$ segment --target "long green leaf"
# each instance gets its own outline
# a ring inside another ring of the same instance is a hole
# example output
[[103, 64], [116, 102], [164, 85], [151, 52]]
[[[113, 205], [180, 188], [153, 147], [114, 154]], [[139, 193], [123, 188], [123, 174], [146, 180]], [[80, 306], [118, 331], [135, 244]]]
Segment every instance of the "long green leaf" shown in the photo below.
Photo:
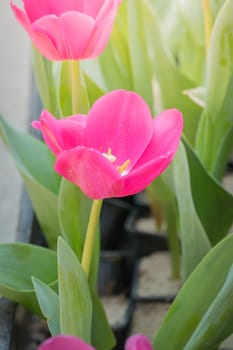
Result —
[[41, 311], [43, 315], [47, 320], [48, 326], [52, 336], [54, 336], [60, 334], [60, 328], [59, 319], [60, 321], [59, 312], [59, 299], [57, 294], [46, 284], [38, 279], [32, 276], [32, 280], [36, 295]]
[[75, 111], [75, 113], [79, 112], [80, 113], [86, 113], [89, 109], [89, 104], [85, 82], [82, 71], [80, 68], [80, 65], [78, 61], [64, 61], [60, 63], [60, 69], [58, 73], [57, 85], [58, 105], [59, 103], [60, 113], [63, 117], [72, 115], [74, 112], [72, 104], [73, 104], [72, 99], [75, 98], [78, 102], [78, 111]]
[[[85, 237], [91, 209], [92, 204], [92, 200], [83, 194], [79, 187], [64, 179], [62, 179], [59, 196], [58, 209], [58, 213], [63, 236], [70, 246], [74, 251], [80, 260], [81, 260]], [[98, 269], [99, 251], [99, 233], [97, 228], [96, 234], [96, 238], [91, 272], [90, 277], [90, 284], [94, 287], [96, 285]]]
[[[206, 107], [201, 118], [196, 139], [196, 147], [198, 154], [208, 171], [219, 179], [221, 179], [227, 159], [231, 153], [233, 148], [232, 134], [233, 124], [233, 107], [232, 100], [233, 78], [233, 26], [231, 14], [233, 10], [233, 0], [226, 0], [219, 13], [214, 25], [211, 37], [207, 66], [206, 99]], [[231, 132], [229, 133], [230, 128]]]
[[90, 289], [86, 277], [77, 257], [65, 241], [60, 237], [58, 241], [58, 273], [59, 295], [60, 317], [60, 322], [61, 332], [65, 334], [69, 334], [80, 337], [88, 342], [91, 342], [92, 314], [93, 310]]
[[55, 80], [53, 72], [54, 66], [53, 68], [54, 62], [48, 60], [40, 54], [38, 50], [33, 46], [32, 54], [32, 58], [33, 68], [37, 86], [43, 106], [55, 116], [58, 114], [56, 87]]
[[178, 294], [175, 300], [169, 310], [157, 335], [154, 343], [155, 349], [161, 349], [172, 350], [183, 349], [185, 345], [195, 330], [201, 320], [212, 303], [219, 293], [223, 286], [233, 262], [233, 258], [232, 254], [233, 248], [233, 235], [229, 235], [213, 248], [209, 252], [190, 276]]
[[206, 170], [191, 147], [184, 141], [190, 172], [190, 179], [191, 183], [193, 200], [195, 205], [196, 211], [201, 221], [211, 243], [213, 245], [220, 241], [228, 233], [233, 221], [233, 196], [224, 189]]
[[33, 285], [31, 279], [33, 275], [51, 287], [56, 289], [57, 285], [57, 272], [56, 253], [49, 249], [36, 246], [30, 244], [14, 243], [0, 244], [0, 295], [1, 295], [18, 303], [22, 304], [34, 312], [40, 314], [40, 309], [35, 294]]
[[60, 178], [55, 172], [53, 168], [54, 159], [50, 151], [43, 143], [32, 136], [15, 130], [11, 127], [0, 117], [0, 133], [10, 152], [13, 157], [22, 176], [26, 187], [29, 194], [39, 222], [50, 247], [55, 248], [60, 229], [57, 213], [57, 195], [59, 190]]
[[233, 0], [226, 0], [223, 5], [219, 13], [212, 31], [210, 46], [208, 54], [207, 77], [207, 96], [206, 100], [209, 111], [213, 119], [217, 115], [223, 103], [228, 86], [228, 84], [233, 72], [233, 37], [232, 33], [233, 29], [232, 17], [231, 14], [233, 10]]
[[115, 345], [116, 341], [110, 326], [107, 319], [104, 309], [98, 296], [96, 292], [92, 291], [93, 312], [92, 329], [92, 343], [96, 350], [108, 350], [113, 349], [114, 345]]
[[162, 102], [162, 109], [175, 107], [181, 110], [184, 116], [185, 121], [184, 126], [184, 132], [189, 141], [192, 145], [194, 144], [195, 136], [201, 110], [200, 107], [190, 101], [187, 97], [183, 95], [183, 91], [195, 87], [194, 83], [183, 75], [179, 70], [179, 66], [174, 63], [171, 59], [166, 43], [164, 42], [160, 22], [156, 12], [148, 0], [143, 0], [144, 9], [143, 13], [144, 19], [144, 25], [147, 35], [147, 51], [151, 53], [151, 57], [154, 73], [159, 85]]
[[193, 334], [186, 345], [185, 344], [184, 350], [197, 350], [202, 349], [210, 350], [215, 348], [225, 339], [231, 334], [233, 333], [233, 287], [232, 289], [233, 281], [233, 264], [222, 288], [205, 314], [195, 330]]
[[175, 192], [178, 203], [180, 226], [181, 244], [183, 264], [184, 268], [184, 277], [187, 278], [205, 255], [210, 248], [210, 244], [204, 229], [196, 211], [193, 201], [192, 191], [190, 181], [190, 177], [188, 163], [185, 152], [184, 146], [181, 144], [179, 149], [172, 164], [173, 170]]

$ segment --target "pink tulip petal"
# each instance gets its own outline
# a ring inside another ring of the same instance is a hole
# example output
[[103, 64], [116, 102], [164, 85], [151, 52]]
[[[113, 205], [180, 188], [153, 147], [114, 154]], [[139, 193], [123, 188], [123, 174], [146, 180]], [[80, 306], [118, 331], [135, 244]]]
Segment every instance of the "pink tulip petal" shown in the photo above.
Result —
[[119, 0], [105, 0], [104, 4], [99, 13], [96, 19], [92, 34], [87, 45], [84, 57], [85, 58], [91, 57], [94, 58], [98, 56], [100, 52], [102, 52], [106, 45], [110, 36], [112, 28], [117, 12], [119, 4]]
[[119, 197], [132, 195], [137, 193], [141, 191], [146, 188], [149, 184], [165, 170], [170, 163], [172, 159], [172, 154], [168, 154], [159, 157], [146, 163], [139, 168], [134, 169], [126, 175], [122, 177], [122, 181], [124, 181], [124, 188], [122, 192], [117, 195]]
[[57, 154], [61, 151], [68, 150], [77, 146], [86, 145], [86, 115], [77, 115], [63, 119], [59, 120], [55, 119], [48, 111], [44, 110], [41, 114], [40, 121], [34, 121], [32, 124], [33, 127], [41, 130], [44, 139], [47, 144], [53, 153]]
[[33, 22], [41, 17], [49, 15], [54, 15], [59, 16], [63, 13], [65, 12], [72, 11], [83, 12], [83, 0], [48, 0], [39, 0], [41, 1], [35, 0], [23, 0], [25, 9], [31, 21], [32, 22]]
[[125, 350], [153, 350], [153, 348], [149, 340], [145, 335], [141, 334], [135, 334], [127, 339], [125, 347]]
[[76, 0], [39, 0], [41, 1], [35, 0], [23, 0], [24, 2], [25, 9], [29, 16], [32, 22], [36, 20], [41, 17], [52, 14], [58, 16], [65, 12], [74, 11], [84, 13], [94, 18], [95, 18], [103, 5], [105, 1], [103, 0], [94, 0], [90, 1]]
[[122, 165], [125, 161], [130, 160], [130, 165], [128, 170], [130, 170], [140, 157], [150, 141], [153, 131], [153, 126], [149, 109], [143, 99], [135, 93], [122, 90], [116, 90], [98, 99], [98, 101], [94, 104], [87, 117], [87, 145], [98, 150], [103, 153], [106, 153], [110, 147], [113, 155], [117, 157], [116, 161], [113, 165], [117, 166]]
[[76, 337], [71, 336], [67, 335], [60, 335], [53, 337], [44, 342], [41, 346], [39, 346], [38, 350], [95, 350], [93, 347], [82, 340]]
[[183, 121], [182, 114], [178, 110], [174, 109], [170, 109], [163, 112], [158, 115], [153, 121], [153, 135], [151, 141], [139, 160], [135, 166], [135, 168], [139, 167], [154, 158], [154, 159], [163, 155], [170, 154], [174, 155], [176, 151], [179, 144], [183, 126]]
[[99, 199], [112, 197], [116, 196], [117, 193], [122, 191], [122, 178], [119, 173], [108, 159], [106, 158], [99, 152], [94, 149], [89, 149], [85, 147], [78, 147], [68, 151], [61, 152], [57, 157], [55, 165], [55, 169], [60, 175], [65, 177], [68, 180], [74, 183], [81, 188], [84, 193], [89, 197], [93, 199]]
[[68, 12], [61, 15], [60, 17], [52, 16], [51, 15], [42, 17], [33, 23], [32, 27], [34, 31], [37, 35], [41, 34], [48, 37], [53, 43], [60, 56], [64, 59], [81, 58], [87, 42], [90, 36], [94, 23], [91, 17], [81, 13], [75, 12]]
[[104, 48], [108, 40], [117, 11], [120, 0], [49, 0], [22, 0], [24, 4], [24, 11], [14, 4], [14, 0], [11, 0], [11, 6], [17, 19], [28, 33], [37, 49], [49, 60], [89, 59], [98, 56]]
[[49, 59], [59, 60], [61, 58], [60, 57], [56, 49], [48, 36], [42, 33], [38, 35], [37, 33], [33, 32], [29, 18], [28, 18], [26, 13], [20, 9], [20, 8], [13, 4], [13, 0], [11, 3], [11, 7], [16, 17], [19, 22], [27, 32], [31, 38], [34, 44], [41, 53]]

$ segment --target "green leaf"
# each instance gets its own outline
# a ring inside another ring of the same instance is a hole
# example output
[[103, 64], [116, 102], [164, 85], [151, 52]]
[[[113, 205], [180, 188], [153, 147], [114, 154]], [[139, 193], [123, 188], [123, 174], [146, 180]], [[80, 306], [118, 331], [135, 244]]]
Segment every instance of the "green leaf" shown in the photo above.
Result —
[[34, 74], [36, 79], [37, 86], [43, 106], [51, 113], [55, 116], [58, 114], [57, 102], [56, 87], [53, 71], [54, 67], [54, 62], [48, 60], [43, 56], [39, 52], [35, 47], [33, 47], [32, 54], [32, 58]]
[[[60, 63], [60, 70], [58, 73], [57, 87], [58, 101], [61, 115], [64, 117], [69, 116], [76, 113], [86, 113], [89, 109], [89, 103], [86, 88], [85, 81], [78, 61], [64, 61]], [[74, 108], [73, 101], [74, 98], [77, 102], [76, 108]]]
[[54, 336], [60, 334], [59, 313], [59, 299], [57, 294], [46, 284], [38, 279], [32, 276], [32, 280], [36, 295], [41, 311], [43, 315], [47, 320], [48, 325], [51, 335]]
[[153, 74], [152, 69], [152, 65], [150, 60], [150, 56], [145, 54], [148, 49], [146, 41], [146, 33], [144, 29], [146, 23], [143, 22], [144, 18], [143, 16], [144, 6], [144, 2], [135, 0], [129, 0], [125, 2], [129, 5], [127, 6], [128, 24], [128, 45], [132, 78], [133, 86], [134, 91], [138, 92], [148, 103], [151, 106], [153, 106], [152, 89], [152, 78]]
[[201, 110], [200, 107], [190, 101], [187, 97], [183, 95], [183, 91], [189, 89], [196, 87], [194, 83], [182, 74], [179, 70], [179, 66], [173, 61], [171, 59], [168, 48], [163, 38], [162, 27], [156, 12], [148, 0], [143, 1], [144, 8], [143, 13], [144, 19], [143, 23], [147, 36], [147, 44], [148, 50], [151, 54], [151, 60], [155, 77], [159, 85], [163, 109], [171, 108], [175, 107], [182, 111], [185, 120], [184, 127], [184, 132], [190, 143], [194, 145], [195, 136]]
[[226, 280], [222, 288], [208, 309], [200, 322], [186, 345], [185, 344], [184, 350], [197, 350], [202, 349], [210, 350], [216, 347], [226, 338], [233, 333], [233, 287], [232, 289], [233, 281], [233, 264], [226, 278]]
[[219, 182], [216, 181], [206, 170], [191, 147], [184, 141], [190, 171], [190, 179], [191, 183], [193, 200], [195, 205], [196, 211], [201, 221], [211, 243], [213, 245], [223, 239], [228, 232], [233, 222], [233, 196], [224, 189]]
[[33, 136], [22, 132], [18, 131], [12, 127], [0, 116], [0, 134], [3, 138], [3, 139], [12, 155], [18, 167], [25, 175], [30, 176], [53, 193], [56, 194], [58, 193], [59, 185], [59, 178], [54, 171], [53, 168], [54, 159], [50, 151], [46, 145], [42, 142]]
[[231, 15], [233, 8], [233, 0], [227, 0], [222, 7], [215, 22], [211, 37], [207, 66], [206, 101], [206, 107], [204, 111], [199, 124], [195, 147], [200, 158], [209, 172], [211, 172], [217, 179], [221, 179], [225, 169], [226, 163], [233, 149], [233, 140], [232, 135], [233, 131], [233, 107], [232, 100], [233, 78], [233, 25]]
[[92, 343], [94, 347], [98, 350], [109, 350], [113, 348], [116, 342], [115, 338], [112, 331], [107, 319], [104, 309], [100, 300], [96, 292], [92, 291], [93, 312], [92, 329]]
[[[63, 178], [61, 182], [58, 205], [58, 212], [62, 234], [65, 239], [78, 257], [81, 262], [82, 253], [85, 240], [86, 232], [89, 220], [90, 213], [92, 205], [92, 200], [83, 194], [79, 187], [68, 181]], [[90, 277], [90, 282], [93, 287], [96, 285], [99, 255], [99, 234], [98, 229], [96, 233], [96, 238], [91, 272]]]
[[75, 252], [81, 261], [83, 246], [84, 246], [85, 236], [92, 204], [92, 200], [83, 194], [79, 187], [70, 182], [63, 178], [61, 182], [58, 206], [59, 218], [63, 236], [71, 247]]
[[202, 86], [196, 88], [185, 90], [184, 89], [183, 94], [189, 97], [194, 103], [198, 105], [202, 108], [205, 108], [206, 104], [206, 88]]
[[196, 211], [193, 201], [192, 190], [190, 180], [190, 173], [184, 147], [182, 143], [172, 163], [174, 181], [174, 185], [176, 196], [178, 203], [180, 227], [182, 257], [184, 269], [184, 277], [187, 278], [201, 260], [206, 254], [210, 248], [210, 244], [204, 229]]
[[53, 168], [54, 158], [47, 146], [33, 136], [17, 131], [11, 127], [0, 117], [0, 135], [3, 139], [15, 161], [18, 168], [21, 174], [30, 197], [39, 222], [48, 242], [49, 246], [55, 248], [56, 246], [57, 238], [60, 231], [59, 223], [57, 215], [57, 198], [60, 182], [60, 177], [55, 172]]
[[30, 244], [14, 243], [0, 244], [0, 295], [16, 302], [22, 304], [34, 312], [40, 314], [40, 309], [35, 295], [31, 277], [34, 276], [42, 281], [55, 290], [57, 286], [57, 270], [56, 253], [49, 249], [36, 246]]
[[91, 107], [97, 99], [104, 95], [104, 90], [99, 87], [88, 75], [84, 73], [84, 76], [86, 84], [87, 91], [88, 97], [89, 102]]
[[227, 0], [222, 7], [215, 22], [212, 32], [211, 37], [210, 45], [208, 53], [207, 74], [207, 103], [208, 109], [212, 118], [215, 118], [221, 108], [227, 92], [229, 80], [231, 79], [233, 71], [233, 26], [231, 14], [233, 10], [233, 0]]
[[[233, 262], [233, 258], [232, 254], [233, 248], [233, 235], [229, 235], [213, 248], [208, 253], [190, 276], [183, 286], [169, 310], [163, 322], [154, 342], [155, 349], [162, 349], [171, 350], [184, 349], [185, 345], [190, 338], [210, 306], [221, 291]], [[226, 324], [228, 321], [227, 317], [224, 321], [226, 329], [230, 326]], [[206, 347], [202, 347], [202, 349], [207, 349]]]
[[58, 276], [59, 292], [60, 314], [60, 321], [61, 333], [74, 335], [80, 337], [90, 343], [91, 339], [92, 317], [92, 300], [89, 285], [81, 265], [77, 257], [65, 241], [60, 237], [58, 241]]

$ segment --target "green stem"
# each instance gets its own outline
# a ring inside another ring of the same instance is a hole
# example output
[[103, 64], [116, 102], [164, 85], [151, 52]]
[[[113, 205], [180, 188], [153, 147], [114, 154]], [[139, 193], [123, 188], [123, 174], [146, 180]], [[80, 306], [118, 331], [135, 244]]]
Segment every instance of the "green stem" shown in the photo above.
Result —
[[208, 51], [210, 40], [212, 28], [212, 18], [210, 5], [209, 0], [202, 0], [202, 5], [204, 17], [205, 36], [205, 38], [206, 54]]
[[86, 235], [83, 252], [82, 259], [81, 263], [84, 271], [87, 277], [89, 276], [92, 258], [93, 254], [93, 250], [95, 237], [96, 229], [99, 219], [101, 209], [103, 200], [94, 200], [92, 206], [89, 220]]
[[72, 114], [75, 114], [80, 113], [80, 97], [81, 91], [78, 91], [81, 89], [79, 89], [81, 85], [80, 82], [80, 68], [79, 61], [75, 60], [71, 60], [73, 61], [70, 61], [71, 67], [71, 72], [72, 90]]

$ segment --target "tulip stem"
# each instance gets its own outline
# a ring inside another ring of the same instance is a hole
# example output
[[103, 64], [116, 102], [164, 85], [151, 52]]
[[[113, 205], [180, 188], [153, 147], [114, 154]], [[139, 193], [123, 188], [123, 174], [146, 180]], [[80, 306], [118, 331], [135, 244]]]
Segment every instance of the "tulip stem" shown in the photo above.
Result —
[[81, 92], [80, 85], [81, 87], [80, 80], [80, 70], [79, 61], [75, 60], [72, 60], [71, 63], [71, 72], [72, 90], [72, 114], [76, 114], [80, 113], [80, 96], [79, 96]]
[[86, 235], [83, 252], [82, 259], [81, 263], [84, 271], [87, 277], [89, 276], [92, 258], [93, 254], [93, 250], [95, 237], [96, 229], [99, 219], [101, 209], [103, 200], [94, 200], [92, 206], [89, 220]]
[[202, 0], [202, 5], [204, 17], [205, 36], [205, 38], [206, 54], [208, 51], [210, 40], [212, 28], [212, 20], [210, 4], [209, 0]]

